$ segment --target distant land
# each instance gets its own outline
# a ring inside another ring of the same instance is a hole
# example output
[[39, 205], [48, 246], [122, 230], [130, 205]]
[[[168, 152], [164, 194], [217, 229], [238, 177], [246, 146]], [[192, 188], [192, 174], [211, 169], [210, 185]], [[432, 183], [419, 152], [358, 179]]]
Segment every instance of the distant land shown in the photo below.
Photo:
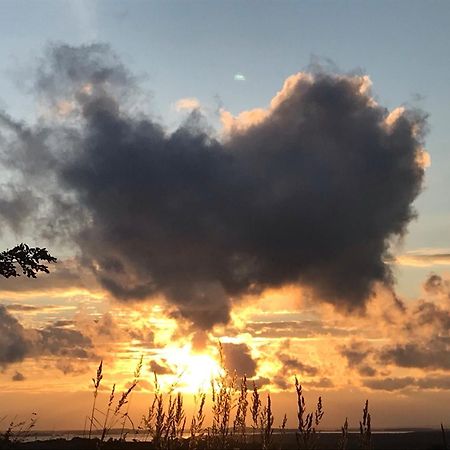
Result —
[[[67, 430], [53, 433], [41, 431], [37, 431], [25, 442], [8, 443], [0, 444], [0, 449], [47, 450], [93, 450], [98, 448], [131, 450], [150, 449], [156, 448], [151, 442], [142, 441], [142, 435], [136, 435], [131, 429], [128, 434], [126, 442], [114, 439], [113, 431], [109, 440], [100, 445], [99, 438], [89, 439], [71, 436], [82, 435], [82, 431], [74, 430]], [[441, 430], [424, 430], [395, 429], [390, 430], [375, 430], [372, 436], [373, 450], [445, 450]], [[295, 430], [287, 430], [283, 437], [274, 430], [272, 450], [292, 450], [297, 449]], [[317, 450], [337, 450], [340, 432], [336, 431], [321, 431], [319, 435]], [[361, 448], [358, 431], [349, 431], [349, 436], [347, 450], [357, 450]], [[234, 449], [253, 450], [259, 449], [262, 445], [250, 437], [250, 442], [244, 446], [229, 447]], [[189, 439], [183, 439], [174, 449], [187, 450], [189, 446]], [[203, 448], [199, 444], [197, 448]], [[118, 429], [117, 435], [121, 434]]]

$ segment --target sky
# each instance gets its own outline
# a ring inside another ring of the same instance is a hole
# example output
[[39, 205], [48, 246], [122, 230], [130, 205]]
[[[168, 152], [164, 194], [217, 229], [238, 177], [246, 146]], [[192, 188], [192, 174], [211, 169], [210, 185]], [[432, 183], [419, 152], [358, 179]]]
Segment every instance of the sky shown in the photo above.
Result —
[[[144, 366], [131, 411], [137, 418], [150, 402], [155, 371], [166, 390], [172, 385], [186, 394], [187, 406], [192, 408], [194, 394], [209, 387], [209, 378], [219, 369], [217, 341], [222, 343], [224, 364], [231, 373], [244, 374], [272, 397], [278, 422], [286, 411], [290, 425], [295, 427], [294, 375], [299, 376], [311, 408], [320, 394], [325, 402], [324, 428], [338, 427], [348, 415], [351, 427], [357, 425], [365, 399], [369, 399], [374, 427], [438, 426], [448, 416], [450, 400], [450, 270], [449, 145], [450, 61], [446, 58], [449, 35], [450, 5], [445, 1], [311, 2], [13, 1], [0, 0], [0, 174], [1, 250], [22, 242], [47, 248], [59, 261], [36, 279], [0, 279], [0, 404], [12, 407], [0, 414], [25, 417], [37, 410], [41, 429], [82, 428], [90, 406], [91, 380], [101, 359], [105, 372], [100, 399], [103, 403], [113, 383], [126, 390], [141, 354]], [[64, 416], [55, 405], [68, 405]]]

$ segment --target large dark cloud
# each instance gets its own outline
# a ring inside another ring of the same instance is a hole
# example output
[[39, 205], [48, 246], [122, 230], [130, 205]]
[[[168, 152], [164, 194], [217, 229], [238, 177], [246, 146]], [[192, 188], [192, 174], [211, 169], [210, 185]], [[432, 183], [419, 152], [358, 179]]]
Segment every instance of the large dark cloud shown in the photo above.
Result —
[[311, 288], [318, 298], [347, 309], [363, 306], [377, 282], [392, 284], [392, 275], [386, 263], [391, 238], [402, 235], [414, 214], [411, 205], [422, 186], [423, 170], [417, 161], [424, 119], [418, 112], [405, 112], [387, 125], [387, 110], [375, 104], [363, 88], [364, 78], [320, 73], [295, 79], [262, 121], [250, 127], [232, 132], [226, 139], [216, 140], [196, 112], [172, 134], [133, 106], [140, 101], [136, 80], [105, 45], [74, 47], [52, 46], [42, 63], [35, 86], [40, 103], [46, 105], [53, 120], [30, 128], [4, 115], [0, 119], [4, 148], [3, 163], [15, 169], [27, 185], [40, 186], [47, 205], [47, 215], [54, 217], [48, 230], [58, 234], [64, 229], [81, 250], [84, 265], [91, 267], [100, 283], [120, 300], [145, 299], [160, 293], [173, 303], [184, 317], [205, 328], [228, 320], [232, 299], [288, 283], [300, 283]]

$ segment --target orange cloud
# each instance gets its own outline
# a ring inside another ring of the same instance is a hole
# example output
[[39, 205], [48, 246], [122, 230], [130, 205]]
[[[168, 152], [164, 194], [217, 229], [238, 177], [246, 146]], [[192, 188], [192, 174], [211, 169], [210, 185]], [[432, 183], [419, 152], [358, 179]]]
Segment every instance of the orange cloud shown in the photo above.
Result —
[[197, 109], [199, 109], [201, 105], [198, 99], [194, 97], [189, 97], [187, 98], [183, 98], [179, 100], [175, 103], [175, 110], [178, 112], [185, 111], [189, 111]]

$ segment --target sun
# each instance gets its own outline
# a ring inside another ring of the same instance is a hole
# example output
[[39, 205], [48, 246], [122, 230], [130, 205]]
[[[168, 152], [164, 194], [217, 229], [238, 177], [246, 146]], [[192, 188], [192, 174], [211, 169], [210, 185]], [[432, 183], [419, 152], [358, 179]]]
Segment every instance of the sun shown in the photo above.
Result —
[[183, 347], [173, 347], [164, 349], [161, 353], [161, 356], [164, 357], [170, 367], [174, 368], [175, 375], [168, 377], [162, 384], [166, 386], [173, 384], [175, 389], [189, 393], [196, 393], [208, 390], [212, 379], [218, 376], [223, 370], [218, 362], [210, 355], [206, 353], [197, 353], [193, 351], [189, 344]]

